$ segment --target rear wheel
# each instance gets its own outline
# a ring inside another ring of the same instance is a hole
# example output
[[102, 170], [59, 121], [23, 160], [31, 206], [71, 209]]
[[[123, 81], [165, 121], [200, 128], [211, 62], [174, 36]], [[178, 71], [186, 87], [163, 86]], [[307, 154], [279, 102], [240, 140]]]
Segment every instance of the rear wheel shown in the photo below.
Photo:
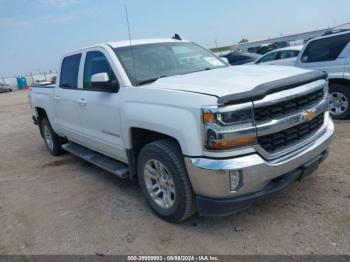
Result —
[[152, 209], [157, 215], [166, 220], [172, 222], [178, 222], [183, 220], [194, 214], [195, 210], [194, 205], [194, 199], [191, 185], [186, 170], [180, 149], [176, 142], [170, 139], [165, 139], [153, 142], [145, 146], [141, 151], [138, 158], [138, 173], [139, 183], [148, 203]]
[[329, 109], [332, 116], [336, 119], [346, 119], [350, 117], [350, 87], [340, 84], [332, 84], [330, 87], [330, 107]]
[[45, 118], [40, 121], [40, 128], [43, 138], [48, 149], [51, 154], [55, 156], [62, 154], [64, 152], [61, 146], [61, 138], [56, 134], [52, 128], [50, 123], [47, 118]]

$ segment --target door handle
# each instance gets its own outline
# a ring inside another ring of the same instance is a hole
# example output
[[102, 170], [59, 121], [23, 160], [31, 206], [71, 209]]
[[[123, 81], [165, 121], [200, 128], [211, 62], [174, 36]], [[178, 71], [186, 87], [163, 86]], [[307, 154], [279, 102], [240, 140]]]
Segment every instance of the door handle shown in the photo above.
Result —
[[87, 101], [83, 98], [82, 98], [78, 100], [78, 102], [81, 106], [85, 106], [87, 103]]
[[59, 101], [61, 100], [61, 97], [57, 95], [55, 97], [54, 95], [54, 100]]

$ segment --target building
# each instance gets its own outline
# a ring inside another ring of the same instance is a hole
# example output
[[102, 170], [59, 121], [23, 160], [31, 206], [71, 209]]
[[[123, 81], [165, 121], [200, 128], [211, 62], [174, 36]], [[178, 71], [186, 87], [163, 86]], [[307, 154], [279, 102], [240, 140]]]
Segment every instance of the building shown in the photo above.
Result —
[[349, 28], [350, 28], [350, 23], [346, 23], [348, 24], [343, 24], [335, 27], [333, 28], [329, 28], [312, 31], [284, 36], [274, 38], [270, 38], [265, 40], [250, 42], [242, 43], [237, 45], [232, 48], [238, 50], [245, 52], [249, 51], [254, 52], [254, 48], [255, 49], [264, 45], [277, 44], [278, 47], [283, 47], [293, 45], [299, 45], [303, 44], [310, 39], [313, 38], [321, 36], [327, 32], [327, 31], [334, 30]]

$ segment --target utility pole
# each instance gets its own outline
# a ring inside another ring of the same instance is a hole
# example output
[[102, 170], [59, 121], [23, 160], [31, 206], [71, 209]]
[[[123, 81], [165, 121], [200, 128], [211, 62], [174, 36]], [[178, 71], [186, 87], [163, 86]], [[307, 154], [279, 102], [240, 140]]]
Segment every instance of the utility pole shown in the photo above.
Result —
[[32, 73], [30, 73], [31, 78], [32, 80], [33, 85], [34, 83], [34, 78]]

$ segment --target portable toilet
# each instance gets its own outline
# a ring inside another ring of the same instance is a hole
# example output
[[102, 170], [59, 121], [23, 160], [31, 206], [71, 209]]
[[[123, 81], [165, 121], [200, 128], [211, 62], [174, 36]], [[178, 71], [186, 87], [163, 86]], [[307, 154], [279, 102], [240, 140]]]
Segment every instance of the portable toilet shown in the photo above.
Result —
[[19, 90], [24, 89], [28, 88], [27, 87], [27, 81], [25, 77], [17, 77], [17, 85]]

